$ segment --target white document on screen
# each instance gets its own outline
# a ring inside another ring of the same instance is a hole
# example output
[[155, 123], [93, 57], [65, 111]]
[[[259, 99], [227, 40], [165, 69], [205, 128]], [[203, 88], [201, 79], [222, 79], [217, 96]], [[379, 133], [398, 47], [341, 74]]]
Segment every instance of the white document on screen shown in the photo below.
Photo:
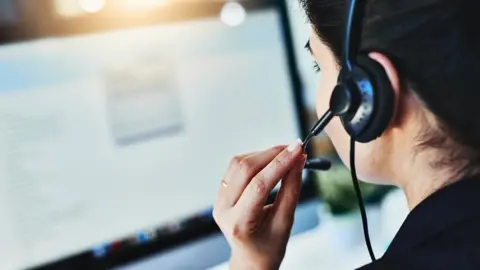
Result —
[[146, 229], [184, 218], [209, 208], [213, 202], [222, 176], [230, 158], [236, 154], [288, 143], [299, 136], [297, 121], [282, 40], [275, 12], [251, 13], [243, 25], [231, 29], [215, 19], [163, 26], [157, 26], [66, 38], [52, 39], [0, 47], [0, 268], [5, 270], [22, 268], [52, 261]]

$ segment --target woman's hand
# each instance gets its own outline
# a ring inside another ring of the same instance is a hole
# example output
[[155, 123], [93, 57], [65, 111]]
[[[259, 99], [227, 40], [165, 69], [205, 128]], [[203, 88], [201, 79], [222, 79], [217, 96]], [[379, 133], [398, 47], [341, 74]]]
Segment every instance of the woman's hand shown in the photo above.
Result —
[[[213, 213], [215, 220], [226, 237], [231, 248], [230, 269], [246, 269], [251, 270], [262, 269], [278, 269], [284, 256], [294, 219], [294, 214], [301, 188], [301, 177], [306, 157], [303, 153], [301, 142], [297, 141], [289, 147], [281, 146], [264, 151], [244, 155], [233, 158], [222, 182], [215, 205]], [[281, 179], [283, 178], [281, 187], [274, 203], [270, 205], [265, 205], [270, 193]]]

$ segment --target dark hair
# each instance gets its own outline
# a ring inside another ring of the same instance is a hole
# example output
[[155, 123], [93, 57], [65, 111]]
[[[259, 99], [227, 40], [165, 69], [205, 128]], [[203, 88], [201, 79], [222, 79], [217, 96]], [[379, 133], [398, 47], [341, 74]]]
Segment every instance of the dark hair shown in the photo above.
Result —
[[[360, 51], [379, 51], [388, 56], [398, 70], [403, 83], [408, 86], [430, 111], [436, 116], [438, 125], [425, 125], [425, 129], [419, 134], [419, 149], [435, 148], [443, 151], [438, 160], [432, 161], [434, 166], [447, 166], [461, 176], [471, 175], [479, 172], [480, 164], [480, 73], [480, 34], [480, 1], [470, 0], [357, 0], [367, 1], [363, 21]], [[333, 52], [338, 60], [341, 56], [346, 7], [346, 0], [300, 0], [319, 37]]]

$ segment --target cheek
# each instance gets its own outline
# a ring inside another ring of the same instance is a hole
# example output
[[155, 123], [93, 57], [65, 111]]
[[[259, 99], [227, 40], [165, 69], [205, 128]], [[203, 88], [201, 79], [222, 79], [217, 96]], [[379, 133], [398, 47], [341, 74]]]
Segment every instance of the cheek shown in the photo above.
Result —
[[[319, 118], [327, 111], [329, 107], [329, 103], [330, 99], [333, 89], [337, 83], [338, 72], [333, 72], [323, 71], [321, 79], [319, 85], [317, 89], [316, 107], [317, 115]], [[326, 133], [332, 142], [337, 152], [341, 159], [345, 161], [345, 158], [348, 158], [349, 137], [338, 118], [334, 118], [330, 123], [325, 129]]]
[[[320, 118], [329, 108], [329, 104], [331, 95], [335, 86], [336, 86], [337, 82], [338, 73], [336, 69], [331, 70], [327, 70], [322, 72], [320, 82], [317, 88], [316, 99], [316, 105], [317, 116]], [[340, 120], [335, 117], [331, 122], [326, 128], [325, 131], [332, 141], [339, 139], [342, 139], [342, 142], [348, 134], [344, 130]], [[339, 145], [335, 145], [336, 148]]]
[[318, 85], [316, 93], [316, 106], [317, 116], [320, 117], [327, 111], [329, 107], [329, 103], [332, 92], [337, 82], [337, 78], [338, 74], [337, 72], [322, 71], [319, 85]]

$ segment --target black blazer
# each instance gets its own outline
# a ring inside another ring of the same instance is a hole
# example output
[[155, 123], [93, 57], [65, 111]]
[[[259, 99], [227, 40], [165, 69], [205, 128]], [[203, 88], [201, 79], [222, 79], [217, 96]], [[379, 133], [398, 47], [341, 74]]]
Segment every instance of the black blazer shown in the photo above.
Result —
[[358, 270], [365, 270], [381, 269], [406, 270], [410, 269], [435, 270], [462, 270], [471, 269], [480, 270], [480, 177], [473, 179], [465, 179], [444, 188], [438, 191], [426, 199], [411, 211], [389, 247], [382, 258]]

